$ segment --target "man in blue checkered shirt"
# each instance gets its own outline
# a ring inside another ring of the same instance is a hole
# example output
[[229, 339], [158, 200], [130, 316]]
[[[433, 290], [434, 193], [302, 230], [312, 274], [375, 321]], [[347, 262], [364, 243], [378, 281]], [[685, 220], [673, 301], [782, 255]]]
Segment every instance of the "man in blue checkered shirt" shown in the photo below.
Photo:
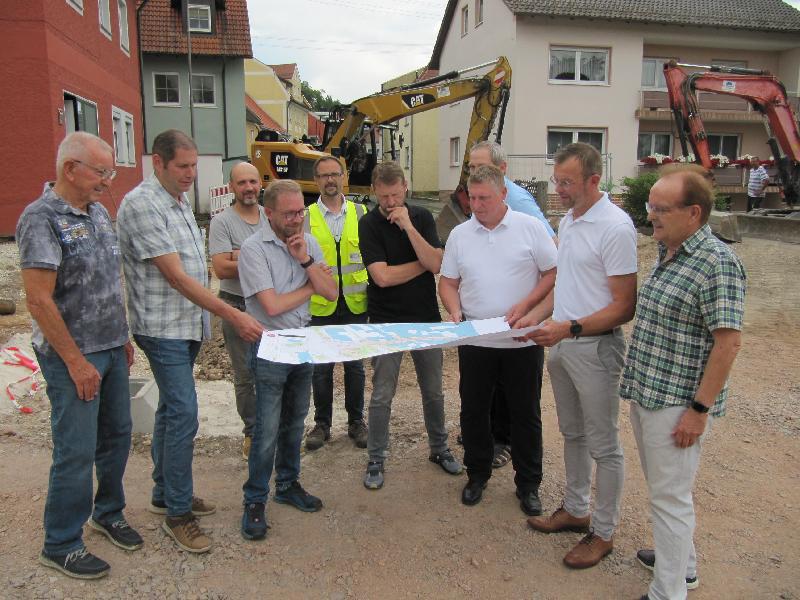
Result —
[[695, 526], [692, 490], [700, 459], [701, 445], [714, 419], [725, 414], [728, 377], [741, 342], [745, 289], [745, 271], [737, 256], [713, 235], [707, 223], [713, 203], [714, 191], [702, 175], [688, 170], [674, 170], [661, 177], [651, 190], [647, 209], [659, 247], [659, 260], [639, 291], [636, 321], [620, 387], [620, 396], [631, 401], [631, 420], [650, 497], [655, 550], [640, 550], [637, 557], [644, 566], [654, 570], [654, 577], [645, 600], [676, 600], [686, 598], [687, 590], [697, 586], [696, 561], [692, 538]]

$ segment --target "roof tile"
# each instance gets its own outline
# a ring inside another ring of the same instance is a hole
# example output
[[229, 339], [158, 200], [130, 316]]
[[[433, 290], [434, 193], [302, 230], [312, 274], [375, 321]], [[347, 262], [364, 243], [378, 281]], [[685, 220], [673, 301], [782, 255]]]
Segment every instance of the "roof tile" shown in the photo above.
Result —
[[[206, 55], [252, 57], [252, 49], [246, 0], [225, 0], [225, 10], [216, 9], [215, 34], [192, 33], [192, 55]], [[137, 7], [141, 7], [141, 46], [144, 53], [174, 54], [179, 55], [188, 53], [187, 37], [181, 19], [181, 13], [171, 7], [171, 0], [137, 0]]]

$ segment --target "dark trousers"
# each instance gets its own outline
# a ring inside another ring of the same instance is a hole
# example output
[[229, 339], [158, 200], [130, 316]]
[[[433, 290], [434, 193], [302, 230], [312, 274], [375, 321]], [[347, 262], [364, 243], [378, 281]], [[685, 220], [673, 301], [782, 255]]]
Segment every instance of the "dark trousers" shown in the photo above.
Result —
[[[312, 384], [315, 412], [314, 417], [315, 423], [330, 427], [332, 422], [333, 404], [333, 371], [336, 363], [314, 364]], [[348, 423], [363, 420], [365, 379], [365, 372], [362, 359], [343, 362], [344, 376], [345, 408], [348, 415]], [[341, 325], [348, 324], [367, 323], [367, 314], [355, 315], [347, 309], [344, 299], [340, 297], [339, 302], [340, 306], [334, 314], [325, 317], [313, 316], [311, 320], [311, 326]]]
[[747, 210], [748, 212], [754, 209], [759, 209], [764, 198], [765, 197], [756, 197], [748, 196]]
[[458, 347], [460, 380], [459, 387], [461, 402], [460, 422], [464, 447], [464, 462], [470, 480], [487, 482], [492, 475], [493, 441], [490, 421], [491, 405], [489, 401], [497, 384], [502, 385], [510, 417], [510, 423], [512, 464], [515, 471], [515, 484], [520, 491], [538, 491], [542, 476], [542, 432], [540, 403], [543, 363], [543, 347], [536, 346], [508, 349], [487, 348], [467, 345]]
[[490, 415], [493, 440], [495, 445], [501, 445], [510, 446], [511, 442], [511, 423], [508, 405], [502, 384], [498, 382], [495, 387], [492, 397]]

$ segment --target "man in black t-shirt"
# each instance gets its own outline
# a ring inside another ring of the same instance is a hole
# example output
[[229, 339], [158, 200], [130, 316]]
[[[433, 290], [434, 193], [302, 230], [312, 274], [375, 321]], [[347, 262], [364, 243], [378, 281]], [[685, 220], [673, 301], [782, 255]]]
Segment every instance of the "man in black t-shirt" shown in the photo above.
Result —
[[[440, 322], [434, 275], [440, 269], [443, 253], [431, 213], [423, 208], [405, 205], [407, 186], [402, 169], [394, 161], [377, 164], [372, 174], [372, 186], [379, 205], [359, 221], [359, 240], [362, 258], [369, 274], [367, 311], [370, 323]], [[369, 406], [368, 464], [363, 483], [369, 489], [380, 489], [384, 482], [384, 461], [387, 455], [388, 437], [391, 403], [395, 393], [403, 352], [397, 352], [372, 358], [373, 388]], [[447, 445], [442, 387], [442, 349], [411, 350], [422, 398], [423, 414], [430, 445], [430, 461], [440, 465], [447, 473], [455, 475], [462, 472], [462, 465], [453, 455]]]

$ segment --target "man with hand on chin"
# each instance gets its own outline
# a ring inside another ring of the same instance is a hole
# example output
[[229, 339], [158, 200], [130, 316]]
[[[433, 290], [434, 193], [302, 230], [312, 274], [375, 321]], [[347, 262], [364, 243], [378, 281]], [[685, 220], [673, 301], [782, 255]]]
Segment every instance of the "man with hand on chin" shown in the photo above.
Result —
[[[440, 322], [434, 275], [440, 271], [442, 252], [432, 215], [426, 209], [405, 205], [407, 186], [402, 168], [394, 161], [377, 164], [372, 174], [372, 184], [378, 205], [359, 221], [359, 234], [362, 257], [369, 274], [367, 311], [370, 323]], [[372, 358], [373, 390], [369, 406], [368, 463], [363, 482], [367, 489], [380, 489], [384, 483], [384, 462], [388, 455], [389, 427], [392, 400], [395, 394], [403, 353], [397, 352]], [[423, 415], [430, 448], [429, 461], [439, 465], [447, 474], [456, 475], [462, 472], [462, 466], [448, 448], [442, 387], [443, 352], [441, 348], [410, 350], [422, 396]]]
[[[322, 252], [314, 237], [302, 230], [306, 212], [302, 191], [296, 182], [289, 180], [278, 180], [271, 183], [265, 191], [265, 208], [269, 225], [248, 238], [241, 247], [239, 258], [239, 275], [248, 315], [254, 317], [267, 331], [305, 327], [310, 322], [309, 301], [314, 293], [330, 300], [337, 298], [337, 285], [324, 261]], [[256, 540], [265, 538], [267, 531], [265, 508], [273, 466], [276, 472], [274, 501], [291, 505], [304, 512], [316, 512], [322, 508], [321, 500], [305, 491], [300, 482], [300, 452], [305, 419], [309, 407], [313, 364], [284, 364], [258, 358], [258, 344], [252, 344], [250, 362], [255, 379], [256, 395], [256, 420], [248, 462], [249, 476], [244, 485], [244, 511], [241, 524], [241, 534], [245, 539]]]

